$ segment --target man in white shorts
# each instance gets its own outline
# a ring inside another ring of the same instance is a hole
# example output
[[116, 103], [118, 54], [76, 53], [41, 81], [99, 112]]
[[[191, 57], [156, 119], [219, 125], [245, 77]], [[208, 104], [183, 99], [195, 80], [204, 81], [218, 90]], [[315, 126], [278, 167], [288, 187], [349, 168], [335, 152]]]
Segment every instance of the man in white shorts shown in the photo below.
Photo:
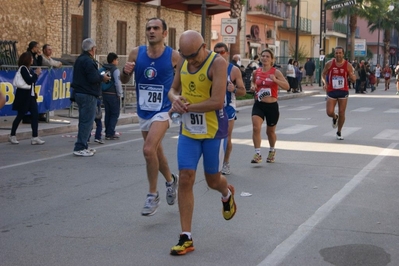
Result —
[[179, 53], [169, 47], [164, 45], [167, 34], [167, 27], [164, 20], [157, 18], [150, 18], [146, 24], [146, 35], [149, 45], [136, 47], [130, 52], [128, 60], [124, 67], [120, 77], [122, 82], [125, 83], [129, 81], [134, 71], [135, 75], [137, 106], [137, 112], [142, 133], [144, 139], [143, 152], [146, 162], [147, 177], [149, 182], [149, 190], [146, 201], [141, 213], [144, 216], [152, 216], [156, 211], [160, 201], [157, 184], [158, 171], [162, 173], [166, 181], [166, 200], [169, 205], [174, 205], [176, 198], [176, 193], [178, 180], [178, 176], [171, 173], [168, 163], [163, 151], [162, 140], [170, 124], [168, 112], [171, 107], [171, 103], [168, 97], [168, 93], [170, 89], [174, 76], [174, 69], [180, 57]]

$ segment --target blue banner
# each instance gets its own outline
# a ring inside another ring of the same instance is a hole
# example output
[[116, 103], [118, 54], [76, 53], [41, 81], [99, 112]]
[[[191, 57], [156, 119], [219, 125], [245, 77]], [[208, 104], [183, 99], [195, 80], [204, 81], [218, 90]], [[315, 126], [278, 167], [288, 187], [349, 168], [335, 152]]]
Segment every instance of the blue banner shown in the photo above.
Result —
[[[73, 67], [64, 67], [60, 68], [42, 69], [41, 75], [36, 83], [35, 90], [38, 96], [37, 101], [38, 103], [39, 113], [45, 113], [48, 111], [58, 110], [70, 107], [71, 103], [70, 99], [70, 86], [72, 81]], [[12, 116], [17, 114], [17, 112], [12, 110], [12, 106], [15, 96], [16, 89], [13, 85], [13, 80], [17, 70], [10, 70], [8, 71], [0, 70], [0, 89], [6, 97], [6, 104], [0, 111], [0, 116]]]

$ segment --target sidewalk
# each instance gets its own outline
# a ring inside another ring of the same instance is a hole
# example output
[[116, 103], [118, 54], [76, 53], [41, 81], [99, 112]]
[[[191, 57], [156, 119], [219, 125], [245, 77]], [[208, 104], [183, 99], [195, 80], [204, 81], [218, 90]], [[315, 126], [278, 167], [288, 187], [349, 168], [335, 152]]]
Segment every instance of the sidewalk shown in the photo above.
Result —
[[[50, 135], [75, 132], [78, 132], [78, 110], [74, 109], [71, 113], [69, 109], [55, 110], [50, 116], [50, 122], [39, 122], [38, 137], [44, 137]], [[319, 94], [324, 91], [316, 84], [313, 86], [303, 86], [303, 92], [299, 93], [288, 93], [285, 91], [279, 91], [279, 100], [282, 100], [296, 98]], [[15, 116], [0, 116], [0, 143], [7, 142]], [[121, 112], [120, 116], [118, 120], [118, 125], [124, 125], [134, 123], [138, 123], [138, 117], [135, 108], [127, 108], [125, 112]], [[18, 140], [28, 139], [31, 138], [31, 128], [30, 124], [24, 124], [21, 122], [17, 130], [16, 136]], [[253, 104], [253, 99], [248, 100], [243, 100], [237, 101], [237, 107], [239, 107]]]

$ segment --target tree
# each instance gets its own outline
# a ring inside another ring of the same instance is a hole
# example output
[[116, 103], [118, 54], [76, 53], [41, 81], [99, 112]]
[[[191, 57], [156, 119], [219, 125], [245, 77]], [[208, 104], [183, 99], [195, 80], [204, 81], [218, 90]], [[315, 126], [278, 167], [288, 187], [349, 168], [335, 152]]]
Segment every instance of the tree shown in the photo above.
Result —
[[[372, 33], [378, 30], [382, 30], [384, 34], [383, 42], [384, 44], [384, 60], [383, 65], [389, 63], [390, 49], [391, 34], [392, 30], [399, 30], [399, 5], [389, 0], [380, 0], [378, 5], [372, 5], [364, 9], [368, 18], [368, 23], [369, 31]], [[393, 10], [389, 10], [389, 5], [393, 5]]]
[[387, 0], [357, 0], [355, 5], [353, 5], [348, 8], [341, 8], [333, 10], [332, 14], [335, 19], [344, 17], [349, 16], [349, 26], [351, 35], [350, 36], [350, 45], [351, 55], [350, 59], [353, 60], [355, 59], [354, 53], [355, 49], [354, 48], [356, 28], [357, 28], [357, 19], [358, 17], [365, 18], [367, 19], [369, 15], [365, 10], [366, 9], [370, 6], [377, 5], [382, 1], [389, 1]]
[[230, 45], [230, 57], [231, 57], [235, 54], [240, 54], [240, 32], [242, 27], [241, 26], [241, 15], [243, 7], [243, 6], [246, 2], [246, 0], [231, 0], [230, 5], [230, 18], [236, 18], [238, 19], [237, 30], [236, 42], [235, 43]]

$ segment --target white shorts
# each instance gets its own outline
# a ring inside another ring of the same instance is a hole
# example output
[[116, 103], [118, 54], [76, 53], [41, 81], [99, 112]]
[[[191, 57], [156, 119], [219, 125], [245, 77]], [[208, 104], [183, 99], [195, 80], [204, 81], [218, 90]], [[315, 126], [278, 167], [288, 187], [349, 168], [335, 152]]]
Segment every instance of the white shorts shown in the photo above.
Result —
[[141, 131], [149, 131], [151, 124], [155, 121], [168, 121], [169, 123], [169, 128], [171, 123], [171, 121], [168, 112], [160, 112], [155, 115], [150, 119], [143, 119], [139, 117], [139, 123]]

